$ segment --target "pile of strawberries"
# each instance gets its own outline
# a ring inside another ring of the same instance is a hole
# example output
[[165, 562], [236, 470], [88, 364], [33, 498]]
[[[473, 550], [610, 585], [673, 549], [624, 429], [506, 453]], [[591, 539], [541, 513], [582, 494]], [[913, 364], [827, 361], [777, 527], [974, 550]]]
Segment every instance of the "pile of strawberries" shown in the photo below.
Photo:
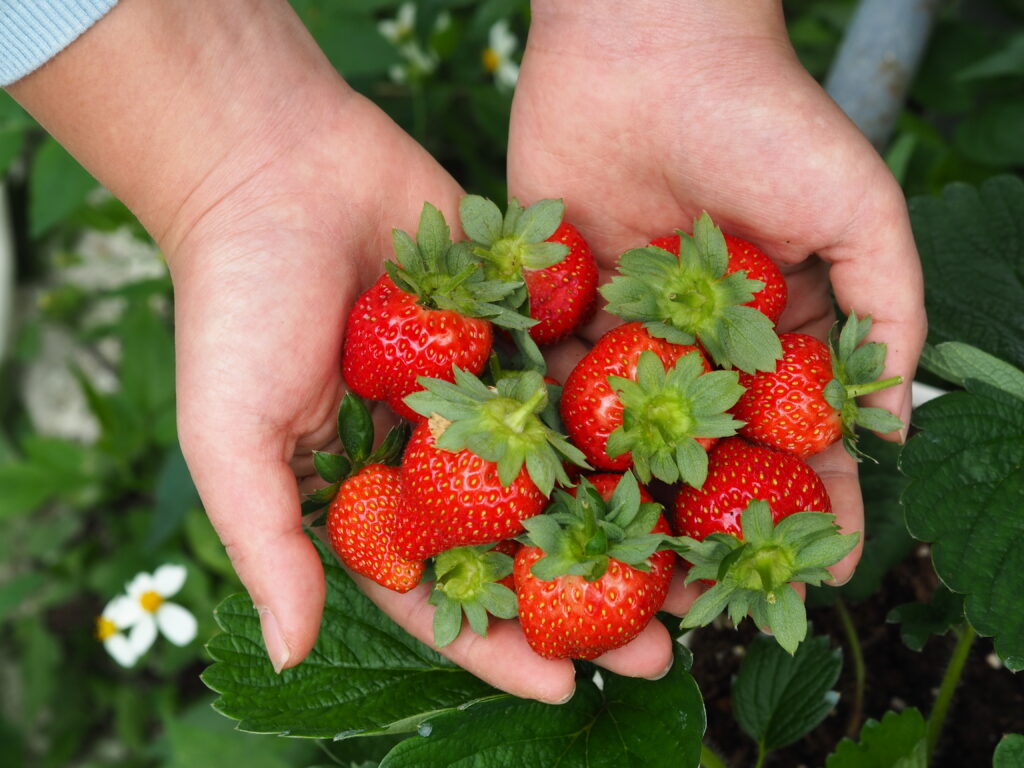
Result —
[[[415, 238], [395, 230], [393, 259], [376, 283], [358, 298], [347, 321], [341, 368], [350, 393], [339, 410], [339, 432], [346, 455], [317, 453], [316, 466], [329, 485], [309, 498], [307, 509], [330, 504], [326, 522], [333, 547], [346, 566], [399, 593], [431, 581], [435, 644], [442, 648], [468, 626], [484, 635], [491, 617], [518, 620], [532, 648], [544, 657], [589, 659], [630, 642], [662, 607], [677, 566], [709, 587], [685, 617], [683, 626], [704, 625], [725, 610], [737, 622], [749, 614], [792, 652], [807, 627], [802, 604], [791, 582], [820, 583], [857, 540], [838, 531], [823, 482], [803, 460], [841, 439], [856, 456], [854, 425], [889, 433], [901, 423], [885, 411], [858, 407], [855, 397], [883, 387], [884, 344], [863, 342], [871, 321], [852, 316], [829, 346], [807, 335], [774, 330], [787, 301], [787, 287], [776, 265], [754, 245], [722, 233], [705, 213], [692, 226], [621, 254], [616, 275], [601, 287], [593, 255], [557, 200], [542, 200], [525, 208], [513, 199], [505, 213], [487, 199], [469, 195], [459, 205], [465, 240], [455, 242], [440, 211], [426, 203]], [[623, 320], [591, 348], [561, 384], [547, 376], [542, 347], [564, 339], [592, 317], [600, 292], [607, 311]], [[366, 399], [385, 402], [403, 421], [376, 448]]]

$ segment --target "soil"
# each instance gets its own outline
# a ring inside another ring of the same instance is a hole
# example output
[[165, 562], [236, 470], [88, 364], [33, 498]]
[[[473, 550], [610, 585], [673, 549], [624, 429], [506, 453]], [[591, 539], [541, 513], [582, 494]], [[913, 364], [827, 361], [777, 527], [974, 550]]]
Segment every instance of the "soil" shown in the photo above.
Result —
[[[916, 706], [927, 718], [955, 643], [954, 634], [929, 639], [921, 653], [911, 650], [902, 643], [898, 626], [884, 621], [891, 608], [906, 602], [929, 599], [935, 579], [928, 557], [912, 556], [890, 573], [882, 589], [866, 602], [847, 606], [856, 627], [865, 661], [866, 673], [862, 719], [880, 719], [887, 711]], [[973, 646], [945, 724], [931, 768], [959, 768], [991, 765], [991, 754], [1004, 734], [1024, 732], [1024, 674], [1015, 675], [999, 665], [989, 638], [978, 638]], [[708, 628], [695, 634], [691, 646], [694, 653], [693, 673], [705, 698], [709, 723], [705, 740], [731, 767], [754, 766], [757, 756], [756, 745], [738, 727], [731, 713], [730, 684], [739, 666], [744, 648], [754, 632], [748, 620], [738, 630]], [[838, 614], [835, 608], [820, 608], [809, 611], [816, 634], [828, 634], [836, 645], [844, 644], [844, 667], [836, 687], [841, 701], [825, 721], [801, 741], [769, 755], [766, 766], [819, 768], [846, 733], [853, 711], [854, 673]]]

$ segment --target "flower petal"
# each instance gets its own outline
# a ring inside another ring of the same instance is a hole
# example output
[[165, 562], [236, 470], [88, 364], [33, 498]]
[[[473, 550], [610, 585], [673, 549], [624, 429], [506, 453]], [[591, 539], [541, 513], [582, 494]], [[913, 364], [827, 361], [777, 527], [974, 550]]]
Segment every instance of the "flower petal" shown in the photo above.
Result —
[[167, 564], [159, 567], [153, 574], [153, 589], [162, 597], [167, 598], [176, 594], [182, 587], [187, 577], [187, 570], [183, 565]]
[[140, 656], [147, 652], [153, 644], [157, 635], [157, 629], [156, 622], [152, 615], [147, 613], [133, 626], [128, 636], [128, 640], [131, 648], [136, 655]]
[[136, 575], [127, 585], [126, 590], [128, 596], [137, 602], [139, 598], [143, 593], [154, 590], [154, 583], [152, 575], [143, 572]]
[[126, 595], [121, 595], [111, 600], [103, 610], [102, 616], [108, 619], [119, 629], [128, 629], [140, 620], [145, 613], [139, 601], [131, 598]]
[[178, 604], [172, 603], [164, 603], [156, 613], [156, 621], [162, 634], [171, 642], [179, 646], [187, 645], [194, 639], [197, 633], [197, 622], [193, 614]]
[[108, 653], [120, 666], [128, 668], [134, 666], [139, 656], [132, 646], [128, 638], [122, 633], [117, 633], [106, 639], [103, 644]]

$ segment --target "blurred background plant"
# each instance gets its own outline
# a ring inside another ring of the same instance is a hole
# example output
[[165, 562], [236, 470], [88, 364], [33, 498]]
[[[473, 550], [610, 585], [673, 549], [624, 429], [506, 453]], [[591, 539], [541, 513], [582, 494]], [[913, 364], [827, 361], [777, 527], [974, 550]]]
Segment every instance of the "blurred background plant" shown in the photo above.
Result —
[[[243, 760], [253, 768], [376, 761], [394, 740], [319, 749], [318, 742], [269, 739], [239, 733], [209, 706], [215, 698], [198, 679], [209, 659], [202, 646], [216, 631], [214, 607], [241, 587], [202, 510], [177, 443], [175, 425], [172, 288], [159, 253], [136, 220], [5, 94], [0, 94], [0, 179], [6, 186], [8, 249], [0, 231], [0, 753], [4, 766], [196, 766]], [[293, 0], [293, 4], [338, 71], [428, 148], [467, 189], [503, 203], [508, 114], [529, 17], [527, 0]], [[936, 195], [953, 180], [974, 183], [1024, 167], [1024, 7], [1020, 0], [963, 0], [944, 7], [885, 156], [908, 195]], [[120, 667], [97, 637], [97, 618], [137, 573], [151, 573], [165, 562], [182, 566], [187, 577], [174, 599], [198, 619], [197, 638], [181, 646], [159, 641], [130, 667]], [[852, 602], [868, 599], [896, 565], [914, 555], [895, 499], [902, 487], [893, 456], [885, 452], [881, 466], [865, 478], [869, 519], [878, 531], [895, 531], [845, 595]], [[810, 73], [823, 80], [855, 7], [855, 0], [786, 0], [785, 5], [792, 42]]]

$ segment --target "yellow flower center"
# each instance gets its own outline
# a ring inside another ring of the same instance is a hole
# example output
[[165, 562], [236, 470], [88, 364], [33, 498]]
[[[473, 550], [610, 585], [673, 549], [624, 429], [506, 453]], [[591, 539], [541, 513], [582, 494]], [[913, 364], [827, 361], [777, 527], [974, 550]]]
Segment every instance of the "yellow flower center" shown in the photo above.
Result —
[[155, 613], [159, 609], [165, 599], [154, 591], [147, 591], [141, 595], [139, 599], [143, 609], [151, 613]]
[[97, 618], [96, 625], [96, 636], [99, 641], [104, 641], [117, 633], [117, 628], [113, 621], [105, 617], [101, 616]]
[[500, 58], [493, 48], [486, 48], [482, 54], [482, 60], [484, 68], [490, 73], [494, 73], [500, 65]]

